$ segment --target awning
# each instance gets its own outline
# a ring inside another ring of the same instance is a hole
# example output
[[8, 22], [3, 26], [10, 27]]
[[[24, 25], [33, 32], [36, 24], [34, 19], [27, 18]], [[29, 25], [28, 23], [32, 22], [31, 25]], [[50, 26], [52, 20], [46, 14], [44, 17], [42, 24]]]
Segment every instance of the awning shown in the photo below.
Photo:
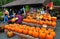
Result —
[[34, 4], [45, 3], [47, 1], [45, 0], [18, 0], [14, 1], [5, 5], [1, 6], [3, 7], [7, 7], [20, 5], [32, 4]]

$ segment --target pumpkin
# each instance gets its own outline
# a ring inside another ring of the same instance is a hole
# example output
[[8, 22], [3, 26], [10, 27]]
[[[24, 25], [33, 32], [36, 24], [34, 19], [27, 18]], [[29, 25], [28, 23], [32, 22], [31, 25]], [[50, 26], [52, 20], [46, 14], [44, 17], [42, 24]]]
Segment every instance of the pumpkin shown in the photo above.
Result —
[[55, 17], [51, 17], [51, 20], [56, 22], [57, 18]]
[[49, 16], [47, 17], [50, 22], [51, 20], [51, 16]]
[[47, 29], [43, 27], [43, 28], [40, 29], [45, 32], [46, 30]]
[[27, 16], [27, 19], [32, 19], [32, 17], [31, 16]]
[[46, 39], [53, 39], [53, 37], [49, 32], [46, 36]]
[[55, 31], [53, 29], [49, 28], [48, 31], [50, 32]]
[[45, 31], [46, 35], [50, 32], [48, 30]]
[[11, 31], [8, 31], [7, 33], [7, 37], [13, 37], [14, 35], [15, 34]]
[[35, 27], [31, 27], [30, 30], [34, 31], [35, 29]]
[[45, 24], [47, 25], [48, 21], [49, 20], [45, 20], [44, 23]]
[[30, 26], [26, 26], [26, 29], [29, 30], [30, 30]]
[[41, 29], [37, 27], [35, 30], [39, 32], [40, 30]]
[[50, 32], [53, 37], [57, 36], [55, 35], [57, 34], [53, 31], [54, 32]]
[[42, 31], [42, 33], [41, 31], [39, 35], [40, 39], [45, 39], [46, 33]]
[[32, 36], [33, 35], [33, 31], [29, 30], [28, 33], [28, 34]]
[[52, 22], [50, 20], [49, 22], [48, 20], [47, 25], [51, 26]]
[[43, 25], [44, 21], [40, 20], [40, 25]]
[[23, 29], [19, 29], [18, 32], [18, 33], [22, 33], [23, 31]]
[[33, 37], [37, 38], [39, 35], [39, 33], [35, 30], [33, 33]]
[[56, 26], [56, 22], [53, 21], [52, 24], [53, 28], [54, 27]]
[[23, 31], [24, 34], [28, 34], [28, 31], [25, 27]]

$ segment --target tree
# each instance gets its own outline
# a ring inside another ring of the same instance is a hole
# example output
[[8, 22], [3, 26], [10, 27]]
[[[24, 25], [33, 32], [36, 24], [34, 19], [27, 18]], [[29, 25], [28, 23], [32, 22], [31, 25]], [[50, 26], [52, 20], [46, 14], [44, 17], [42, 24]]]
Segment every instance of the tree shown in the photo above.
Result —
[[60, 0], [52, 0], [54, 4], [54, 5], [59, 6], [60, 6]]
[[1, 6], [13, 1], [15, 0], [0, 0], [0, 4]]

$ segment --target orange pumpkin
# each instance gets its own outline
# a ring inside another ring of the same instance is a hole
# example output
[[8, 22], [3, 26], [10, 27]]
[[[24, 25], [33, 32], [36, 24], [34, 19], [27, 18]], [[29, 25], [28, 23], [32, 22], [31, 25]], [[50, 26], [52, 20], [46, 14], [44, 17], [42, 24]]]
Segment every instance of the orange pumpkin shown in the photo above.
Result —
[[42, 31], [42, 33], [41, 31], [39, 35], [40, 39], [45, 39], [46, 35], [46, 33]]
[[26, 26], [26, 29], [29, 30], [30, 30], [30, 26]]
[[52, 22], [50, 21], [48, 21], [47, 25], [51, 26]]
[[49, 28], [48, 31], [50, 32], [55, 31], [53, 29]]
[[27, 16], [27, 19], [32, 19], [32, 17], [31, 16]]
[[35, 29], [35, 27], [31, 27], [30, 30], [34, 31]]
[[53, 37], [57, 36], [55, 35], [57, 34], [53, 31], [54, 32], [50, 32]]
[[53, 28], [54, 27], [56, 26], [56, 22], [53, 21], [52, 24]]
[[40, 25], [43, 25], [44, 21], [40, 20]]
[[46, 35], [50, 32], [48, 30], [45, 31]]
[[28, 33], [28, 34], [32, 36], [33, 35], [33, 31], [29, 30]]
[[40, 29], [45, 32], [46, 30], [47, 29], [43, 27], [43, 28]]
[[51, 17], [51, 20], [56, 22], [57, 18], [55, 17]]
[[53, 37], [50, 33], [46, 35], [46, 39], [53, 39]]
[[46, 15], [45, 17], [42, 18], [45, 20], [47, 20], [48, 19]]
[[48, 22], [48, 20], [46, 20], [45, 19], [44, 24], [47, 24]]
[[37, 27], [35, 30], [39, 32], [40, 30], [41, 29]]
[[39, 33], [35, 30], [33, 33], [33, 37], [37, 38], [39, 35]]
[[22, 33], [23, 31], [23, 29], [19, 29], [18, 32], [18, 33]]
[[24, 34], [28, 34], [28, 30], [26, 29], [24, 29], [23, 32]]

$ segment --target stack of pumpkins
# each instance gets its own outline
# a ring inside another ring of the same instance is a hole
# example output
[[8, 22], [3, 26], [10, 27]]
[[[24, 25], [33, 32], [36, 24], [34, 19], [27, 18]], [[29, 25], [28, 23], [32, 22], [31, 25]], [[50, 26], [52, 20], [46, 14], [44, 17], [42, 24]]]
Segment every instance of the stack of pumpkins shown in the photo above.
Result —
[[46, 24], [46, 25], [56, 27], [56, 22], [57, 18], [56, 17], [52, 17], [48, 14], [44, 14], [40, 16], [40, 20], [33, 19], [33, 17], [29, 16], [28, 15], [26, 19], [23, 19], [23, 22], [31, 23], [43, 25]]
[[[8, 24], [10, 25], [6, 25], [5, 28], [6, 29], [10, 31], [16, 32], [22, 34], [33, 36], [33, 37], [43, 39], [55, 39], [53, 38], [57, 35], [56, 34], [53, 29], [40, 28], [36, 27], [32, 27], [25, 25], [13, 24]], [[9, 35], [12, 33], [8, 34]], [[8, 33], [9, 33], [9, 32], [8, 31]]]

